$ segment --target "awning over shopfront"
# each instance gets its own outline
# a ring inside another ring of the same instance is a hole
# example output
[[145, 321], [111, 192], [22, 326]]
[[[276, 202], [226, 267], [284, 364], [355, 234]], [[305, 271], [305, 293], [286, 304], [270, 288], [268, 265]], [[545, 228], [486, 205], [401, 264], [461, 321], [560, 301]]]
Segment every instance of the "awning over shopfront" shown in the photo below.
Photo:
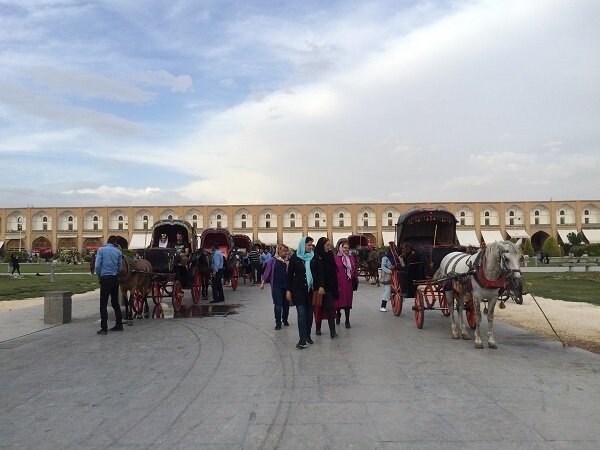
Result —
[[504, 241], [504, 239], [500, 231], [501, 230], [482, 230], [482, 237], [486, 244], [489, 244], [493, 242], [499, 242]]
[[506, 231], [509, 237], [509, 238], [513, 238], [520, 239], [518, 238], [528, 239], [530, 238], [529, 234], [523, 229], [508, 229], [507, 227]]
[[133, 250], [144, 249], [148, 247], [151, 243], [152, 233], [134, 233], [132, 237], [131, 242], [128, 247], [129, 249]]
[[569, 242], [568, 238], [568, 234], [573, 233], [577, 234], [577, 230], [575, 229], [558, 229], [558, 234], [563, 244], [568, 244]]
[[338, 241], [341, 239], [347, 239], [348, 237], [351, 233], [349, 232], [333, 232], [333, 238], [331, 244], [332, 244], [332, 248], [336, 246]]
[[264, 244], [277, 244], [277, 232], [258, 232], [258, 240]]
[[283, 244], [284, 244], [291, 248], [296, 249], [297, 249], [298, 244], [302, 236], [302, 232], [284, 232], [283, 235]]
[[600, 243], [600, 229], [582, 229], [583, 233], [589, 243]]
[[382, 231], [383, 240], [382, 243], [383, 246], [388, 246], [391, 241], [395, 242], [395, 231]]
[[479, 239], [477, 237], [475, 230], [457, 230], [457, 237], [460, 245], [466, 246], [470, 246], [479, 247], [480, 245]]

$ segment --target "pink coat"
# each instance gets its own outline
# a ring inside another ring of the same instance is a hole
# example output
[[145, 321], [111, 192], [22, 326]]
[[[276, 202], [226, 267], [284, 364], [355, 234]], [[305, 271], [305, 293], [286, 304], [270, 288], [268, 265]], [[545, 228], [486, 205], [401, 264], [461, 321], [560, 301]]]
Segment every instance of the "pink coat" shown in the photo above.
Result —
[[[334, 309], [345, 308], [347, 307], [352, 308], [353, 293], [352, 284], [352, 280], [347, 278], [346, 270], [341, 257], [335, 254], [335, 259], [337, 268], [337, 272], [339, 292], [339, 298], [334, 300]], [[352, 266], [352, 278], [358, 279], [358, 275], [356, 259], [352, 255], [350, 258]]]

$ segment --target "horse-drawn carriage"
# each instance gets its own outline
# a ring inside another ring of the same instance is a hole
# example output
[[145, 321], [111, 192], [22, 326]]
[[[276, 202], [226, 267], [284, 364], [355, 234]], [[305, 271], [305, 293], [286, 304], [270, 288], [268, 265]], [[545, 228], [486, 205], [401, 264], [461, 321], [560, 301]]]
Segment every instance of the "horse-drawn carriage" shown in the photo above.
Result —
[[[190, 257], [186, 253], [194, 252], [198, 246], [194, 228], [187, 221], [171, 219], [157, 221], [152, 227], [150, 246], [144, 250], [140, 261], [125, 257], [119, 277], [119, 281], [126, 308], [126, 316], [130, 316], [129, 307], [134, 314], [148, 313], [147, 296], [151, 294], [154, 305], [152, 317], [164, 317], [162, 302], [165, 297], [171, 297], [172, 308], [177, 312], [181, 307], [184, 295], [184, 288], [189, 281], [188, 270]], [[177, 239], [178, 233], [183, 237], [182, 241], [178, 244]], [[131, 292], [131, 297], [127, 301], [127, 292]]]
[[[456, 219], [450, 212], [438, 209], [422, 209], [407, 212], [400, 216], [397, 226], [396, 239], [398, 246], [404, 246], [406, 255], [407, 246], [415, 251], [403, 262], [419, 266], [422, 279], [402, 278], [402, 271], [393, 271], [392, 280], [392, 308], [399, 316], [402, 306], [402, 294], [410, 287], [408, 283], [413, 283], [412, 287], [415, 292], [413, 309], [418, 329], [423, 327], [425, 310], [439, 309], [446, 316], [452, 316], [452, 338], [471, 339], [464, 324], [462, 312], [464, 308], [469, 327], [475, 331], [475, 348], [483, 348], [480, 333], [480, 302], [487, 302], [484, 311], [488, 316], [488, 344], [490, 348], [497, 348], [493, 335], [493, 315], [497, 300], [501, 301], [500, 308], [505, 307], [504, 302], [512, 297], [516, 303], [522, 302], [522, 282], [520, 266], [523, 257], [518, 244], [505, 241], [492, 243], [471, 254], [464, 252], [465, 248], [459, 245], [456, 236]], [[456, 301], [460, 324], [460, 334], [454, 319]], [[394, 258], [398, 259], [397, 246], [393, 243]]]
[[[238, 284], [238, 269], [237, 259], [233, 253], [234, 245], [233, 237], [226, 228], [210, 228], [204, 230], [201, 235], [199, 247], [204, 253], [208, 255], [210, 263], [212, 259], [212, 245], [216, 244], [223, 256], [224, 260], [224, 279], [231, 281], [232, 290], [236, 291]], [[212, 265], [209, 263], [209, 268]], [[208, 272], [211, 274], [212, 270]]]
[[[232, 237], [234, 249], [233, 253], [234, 259], [232, 262], [236, 267], [232, 272], [232, 286], [235, 281], [237, 287], [238, 278], [241, 276], [245, 285], [247, 280], [251, 280], [251, 275], [250, 264], [246, 257], [253, 247], [253, 242], [247, 235], [241, 234], [234, 234]], [[233, 272], [236, 271], [238, 275], [234, 277]], [[245, 264], [244, 261], [248, 261]]]
[[[436, 309], [441, 310], [444, 315], [449, 316], [448, 302], [445, 297], [443, 285], [429, 282], [446, 254], [465, 249], [458, 244], [456, 233], [456, 220], [453, 214], [445, 210], [437, 209], [415, 209], [404, 213], [399, 217], [396, 227], [396, 243], [390, 244], [395, 261], [396, 267], [400, 266], [399, 249], [412, 248], [414, 252], [406, 270], [397, 270], [392, 273], [391, 282], [391, 303], [394, 314], [400, 315], [402, 308], [404, 293], [408, 292], [410, 283], [417, 285], [414, 300], [415, 317], [418, 328], [422, 328], [425, 309], [431, 310]], [[409, 271], [420, 275], [417, 280], [412, 279], [408, 274]], [[474, 318], [474, 311], [467, 311], [467, 318]]]

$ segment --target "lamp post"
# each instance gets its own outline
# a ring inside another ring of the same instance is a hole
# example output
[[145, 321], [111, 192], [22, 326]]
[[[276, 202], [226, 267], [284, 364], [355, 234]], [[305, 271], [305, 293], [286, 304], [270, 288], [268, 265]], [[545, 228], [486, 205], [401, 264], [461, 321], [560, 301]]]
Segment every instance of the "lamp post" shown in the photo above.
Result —
[[17, 220], [18, 224], [17, 226], [19, 233], [19, 252], [21, 252], [22, 246], [22, 229], [23, 219], [22, 217], [18, 217]]

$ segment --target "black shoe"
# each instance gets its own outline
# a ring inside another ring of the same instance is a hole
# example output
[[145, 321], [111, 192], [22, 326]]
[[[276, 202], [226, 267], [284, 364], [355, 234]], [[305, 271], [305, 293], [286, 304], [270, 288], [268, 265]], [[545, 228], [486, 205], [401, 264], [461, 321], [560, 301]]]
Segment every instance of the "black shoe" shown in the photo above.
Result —
[[212, 299], [214, 300], [209, 301], [208, 303], [212, 304], [217, 303], [220, 301], [218, 300]]
[[322, 333], [321, 334], [321, 329], [319, 328], [317, 328], [315, 332], [315, 334], [320, 336]]
[[337, 333], [338, 332], [332, 331], [330, 332], [330, 336], [332, 339], [338, 336]]
[[121, 325], [116, 325], [108, 330], [112, 331], [123, 331], [123, 326]]
[[307, 343], [312, 345], [314, 343], [312, 339], [311, 339], [309, 336], [306, 340]]
[[345, 322], [345, 326], [347, 329], [351, 328], [351, 326], [349, 322]]
[[97, 331], [97, 334], [100, 335], [107, 335], [108, 331], [107, 333], [107, 330], [103, 329], [99, 329], [101, 330]]
[[283, 325], [285, 326], [289, 326], [289, 322], [287, 320], [283, 320]]
[[299, 342], [296, 346], [296, 348], [301, 349], [303, 349], [307, 347], [307, 346], [306, 342]]
[[281, 330], [282, 328], [283, 327], [279, 324], [277, 324], [275, 328], [275, 330]]

